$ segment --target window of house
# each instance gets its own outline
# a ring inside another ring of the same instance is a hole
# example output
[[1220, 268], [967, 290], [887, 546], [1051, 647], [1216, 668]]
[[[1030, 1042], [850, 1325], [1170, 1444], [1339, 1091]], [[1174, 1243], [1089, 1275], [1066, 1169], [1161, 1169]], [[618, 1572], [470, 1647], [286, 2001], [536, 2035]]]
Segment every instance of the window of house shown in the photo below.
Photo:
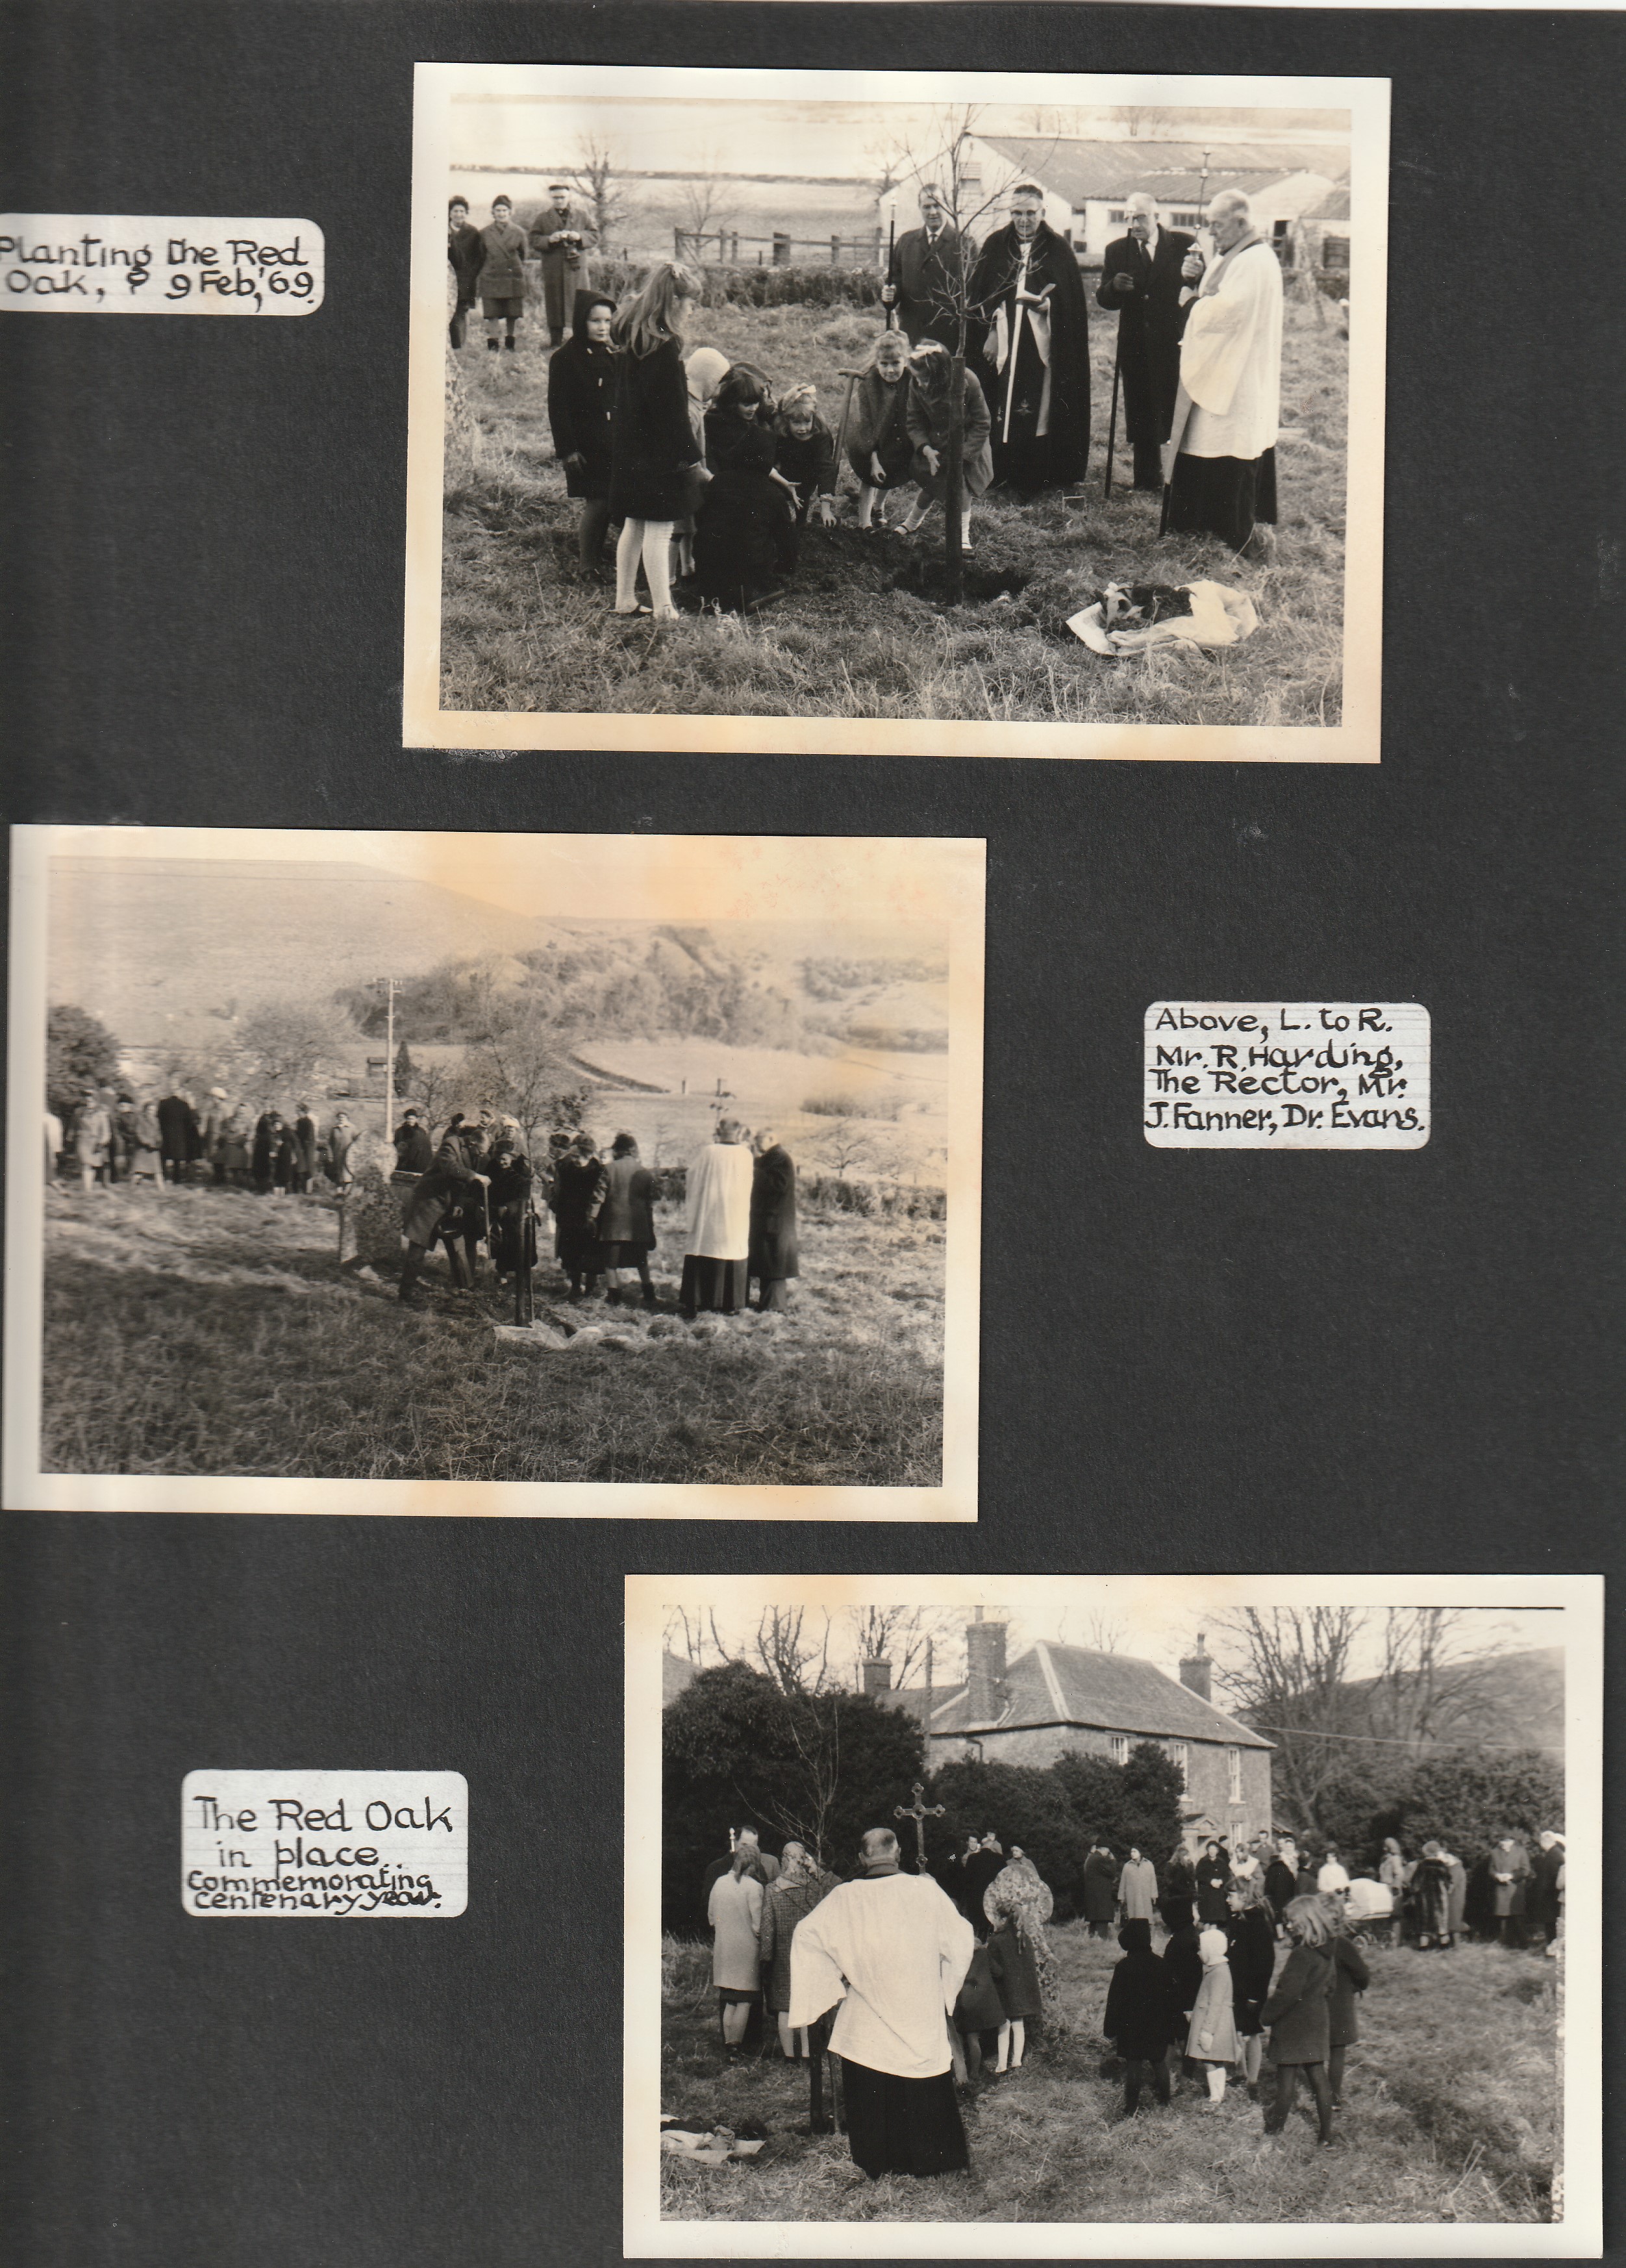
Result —
[[1129, 1749], [1129, 1742], [1127, 1735], [1111, 1735], [1109, 1741], [1109, 1749], [1114, 1763], [1119, 1764], [1127, 1764]]
[[1115, 225], [1126, 224], [1128, 217], [1127, 209], [1115, 207], [1109, 210], [1108, 221]]
[[1188, 1773], [1188, 1751], [1187, 1742], [1171, 1741], [1161, 1743], [1166, 1755], [1180, 1773], [1182, 1787], [1187, 1784]]
[[1184, 229], [1197, 228], [1203, 225], [1203, 214], [1197, 210], [1174, 210], [1171, 212], [1169, 225]]
[[1242, 1760], [1240, 1749], [1230, 1747], [1226, 1752], [1229, 1800], [1234, 1803], [1240, 1801], [1242, 1795]]

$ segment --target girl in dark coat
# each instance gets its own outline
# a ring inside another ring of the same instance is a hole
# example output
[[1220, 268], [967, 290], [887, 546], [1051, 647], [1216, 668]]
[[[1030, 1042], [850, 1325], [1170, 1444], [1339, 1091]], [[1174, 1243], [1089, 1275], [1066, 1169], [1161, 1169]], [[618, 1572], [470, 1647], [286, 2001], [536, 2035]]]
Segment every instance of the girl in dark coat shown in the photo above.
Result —
[[815, 511], [822, 526], [834, 525], [836, 469], [834, 436], [818, 411], [816, 388], [807, 383], [790, 389], [781, 399], [775, 422], [778, 440], [775, 468], [791, 486], [791, 512], [782, 525], [779, 540], [780, 563], [783, 572], [793, 575], [799, 560], [799, 534]]
[[682, 327], [698, 291], [686, 269], [658, 262], [635, 296], [617, 311], [611, 326], [611, 342], [618, 356], [613, 407], [609, 514], [624, 522], [616, 553], [616, 614], [637, 614], [636, 578], [641, 561], [648, 586], [651, 610], [657, 620], [677, 619], [671, 596], [671, 544], [674, 522], [693, 508], [697, 484], [707, 477], [689, 423]]
[[[596, 1220], [599, 1264], [606, 1270], [636, 1269], [645, 1306], [657, 1304], [648, 1259], [657, 1242], [653, 1219], [654, 1175], [641, 1165], [637, 1143], [629, 1132], [614, 1136], [610, 1163], [605, 1170], [604, 1193]], [[621, 1285], [613, 1280], [606, 1295], [608, 1305], [620, 1303]]]
[[1227, 1893], [1230, 1877], [1228, 1864], [1222, 1860], [1218, 1844], [1211, 1838], [1205, 1845], [1196, 1869], [1196, 1915], [1199, 1923], [1205, 1926], [1223, 1926], [1228, 1913]]
[[612, 416], [616, 364], [608, 342], [614, 304], [607, 295], [582, 290], [576, 294], [570, 338], [555, 350], [548, 363], [548, 415], [555, 453], [565, 472], [568, 495], [583, 502], [578, 531], [578, 563], [583, 574], [591, 574], [599, 565], [610, 519], [609, 496], [612, 455]]
[[995, 2054], [997, 2039], [1007, 2019], [990, 1962], [989, 1951], [979, 1932], [975, 1950], [953, 2011], [953, 2023], [960, 2036], [969, 2077], [979, 2077], [986, 2062]]
[[1257, 2101], [1264, 2039], [1261, 2012], [1269, 1995], [1275, 1957], [1275, 1926], [1262, 1882], [1257, 1872], [1247, 1878], [1234, 1878], [1228, 1886], [1225, 1930], [1232, 1984], [1232, 2008], [1237, 2032], [1241, 2043], [1244, 2075], [1251, 2099]]
[[596, 1286], [600, 1269], [594, 1223], [603, 1198], [607, 1176], [590, 1134], [578, 1136], [572, 1149], [561, 1157], [555, 1167], [552, 1202], [555, 1222], [555, 1254], [570, 1281], [572, 1301], [582, 1298], [584, 1281], [589, 1292]]
[[1276, 1926], [1280, 1928], [1287, 1907], [1297, 1893], [1296, 1874], [1278, 1852], [1270, 1859], [1265, 1869], [1264, 1882], [1266, 1895]]
[[1161, 1955], [1168, 2006], [1172, 2058], [1182, 2050], [1203, 1975], [1198, 1929], [1195, 1923], [1191, 1904], [1188, 1900], [1165, 1898], [1160, 1902], [1166, 1924], [1172, 1932]]
[[780, 555], [779, 535], [795, 497], [791, 483], [775, 469], [780, 440], [771, 423], [772, 400], [767, 380], [749, 364], [733, 365], [718, 387], [705, 420], [705, 457], [711, 476], [697, 512], [695, 542], [695, 581], [700, 598], [728, 612], [743, 612], [772, 585]]
[[1365, 1961], [1348, 1934], [1348, 1920], [1342, 1899], [1324, 1897], [1321, 1902], [1329, 1933], [1328, 1948], [1334, 1962], [1329, 1999], [1329, 2046], [1328, 2075], [1334, 2110], [1341, 2108], [1347, 2047], [1359, 2042], [1357, 1997], [1368, 1988], [1372, 1978]]
[[796, 1174], [793, 1161], [771, 1132], [761, 1131], [754, 1139], [755, 1158], [751, 1197], [747, 1273], [759, 1280], [758, 1305], [762, 1311], [781, 1312], [788, 1307], [787, 1285], [799, 1274], [796, 1199]]
[[[947, 460], [952, 420], [952, 357], [936, 340], [922, 340], [911, 357], [906, 428], [915, 449], [911, 469], [921, 488], [900, 532], [909, 534], [918, 531], [931, 505], [946, 503]], [[968, 369], [964, 374], [962, 454], [960, 482], [961, 549], [972, 550], [971, 498], [982, 497], [991, 483], [993, 467], [990, 440], [990, 419], [987, 403], [976, 377]]]
[[1196, 1874], [1182, 1845], [1177, 1845], [1160, 1870], [1159, 1909], [1166, 1927], [1171, 1933], [1179, 1924], [1171, 1918], [1171, 1908], [1184, 1908], [1188, 1920], [1196, 1898]]
[[[908, 341], [901, 332], [886, 332], [878, 339], [870, 367], [862, 376], [853, 394], [846, 444], [849, 460], [860, 482], [857, 526], [865, 531], [872, 527], [876, 494], [908, 482], [912, 476], [915, 446], [907, 428], [909, 385]], [[886, 526], [884, 508], [879, 525]]]
[[1149, 2075], [1159, 2102], [1167, 2105], [1172, 2095], [1166, 2058], [1171, 2034], [1168, 1992], [1163, 1963], [1151, 1950], [1150, 1921], [1137, 1918], [1125, 1923], [1117, 1934], [1125, 1956], [1113, 1970], [1103, 2021], [1103, 2033], [1126, 2063], [1123, 2117], [1137, 2112], [1143, 2086]]
[[1284, 1918], [1292, 1949], [1261, 2016], [1270, 2028], [1270, 2055], [1277, 2070], [1277, 2094], [1265, 2112], [1265, 2132], [1280, 2134], [1296, 2102], [1300, 2074], [1307, 2078], [1316, 2102], [1319, 2143], [1332, 2141], [1332, 2097], [1327, 2066], [1330, 2050], [1330, 1998], [1334, 1965], [1321, 1901], [1314, 1896], [1295, 1897]]
[[256, 1192], [268, 1196], [272, 1187], [277, 1151], [283, 1130], [280, 1114], [268, 1110], [256, 1121], [252, 1153], [252, 1171]]

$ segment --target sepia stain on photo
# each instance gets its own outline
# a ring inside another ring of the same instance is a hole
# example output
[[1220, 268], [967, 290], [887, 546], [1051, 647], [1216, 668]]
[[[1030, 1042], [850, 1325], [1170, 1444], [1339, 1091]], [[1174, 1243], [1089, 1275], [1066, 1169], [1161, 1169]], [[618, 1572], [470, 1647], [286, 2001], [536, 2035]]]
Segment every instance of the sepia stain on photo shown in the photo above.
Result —
[[43, 829], [18, 836], [18, 902], [35, 931], [17, 967], [17, 1077], [39, 1086], [46, 1147], [13, 1170], [15, 1340], [38, 1359], [37, 1406], [15, 1373], [8, 1445], [17, 1469], [36, 1426], [44, 1500], [207, 1508], [677, 1512], [728, 1516], [974, 1517], [982, 844], [833, 839], [416, 836]]

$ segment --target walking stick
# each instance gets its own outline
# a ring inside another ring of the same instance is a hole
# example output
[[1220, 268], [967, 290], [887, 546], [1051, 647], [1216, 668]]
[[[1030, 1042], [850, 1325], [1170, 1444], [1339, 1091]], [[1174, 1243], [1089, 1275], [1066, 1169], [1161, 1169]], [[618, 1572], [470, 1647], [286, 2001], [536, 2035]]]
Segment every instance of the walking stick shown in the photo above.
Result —
[[[895, 201], [889, 215], [887, 278], [887, 286], [895, 290], [893, 282], [893, 266], [895, 233]], [[896, 328], [895, 297], [894, 302], [886, 307], [886, 329], [890, 332]]]
[[837, 374], [846, 379], [845, 394], [834, 450], [836, 478], [838, 482], [844, 460], [842, 454], [845, 434], [849, 424], [851, 398], [854, 384], [862, 373], [851, 371], [838, 371]]
[[1105, 469], [1104, 495], [1111, 493], [1120, 387], [1122, 330], [1122, 317], [1121, 313], [1115, 351], [1110, 417]]

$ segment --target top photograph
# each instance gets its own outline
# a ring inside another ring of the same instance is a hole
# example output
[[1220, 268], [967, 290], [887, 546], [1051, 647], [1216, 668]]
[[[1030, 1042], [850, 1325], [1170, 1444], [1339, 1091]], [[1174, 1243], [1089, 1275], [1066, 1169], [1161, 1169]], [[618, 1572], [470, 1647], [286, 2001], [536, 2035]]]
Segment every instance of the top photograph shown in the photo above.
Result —
[[1379, 761], [1389, 83], [1374, 78], [589, 69], [545, 63], [416, 67], [403, 734], [407, 747], [1329, 762]]

